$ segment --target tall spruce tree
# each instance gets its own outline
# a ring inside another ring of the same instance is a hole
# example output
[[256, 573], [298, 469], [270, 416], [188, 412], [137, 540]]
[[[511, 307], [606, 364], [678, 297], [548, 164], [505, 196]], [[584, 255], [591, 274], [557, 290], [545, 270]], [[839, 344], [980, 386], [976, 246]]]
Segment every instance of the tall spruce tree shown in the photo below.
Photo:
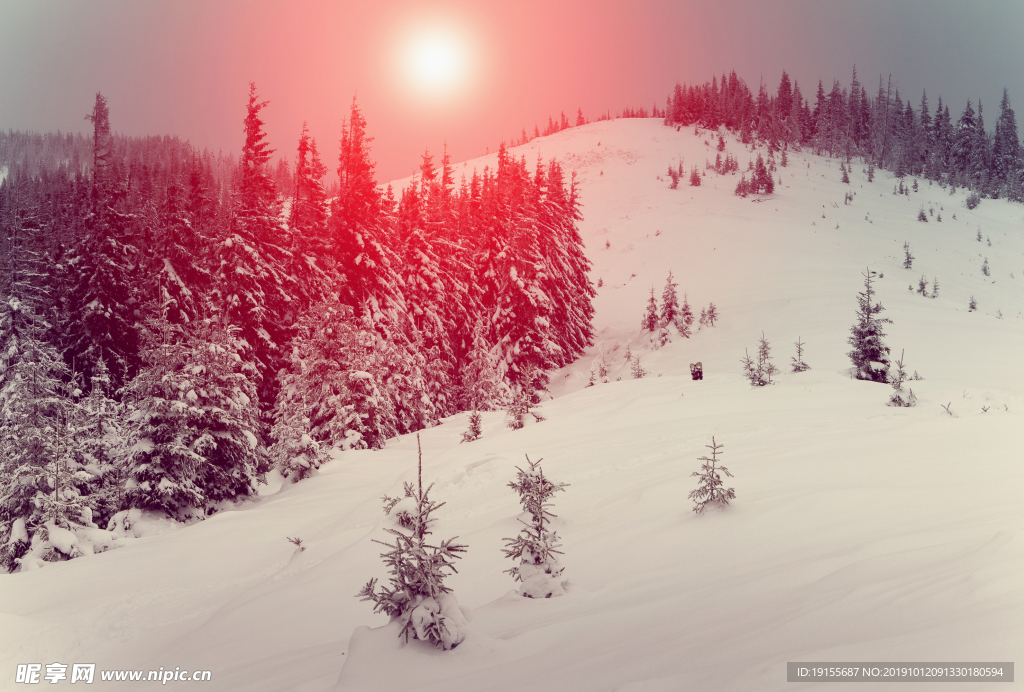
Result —
[[288, 271], [289, 256], [288, 245], [280, 219], [280, 207], [274, 183], [267, 168], [272, 151], [267, 143], [260, 112], [269, 102], [259, 100], [255, 84], [251, 84], [244, 122], [245, 142], [238, 169], [240, 180], [236, 194], [231, 222], [226, 234], [217, 244], [215, 258], [215, 296], [226, 321], [240, 328], [240, 337], [252, 350], [247, 357], [255, 360], [261, 402], [269, 406], [274, 399], [276, 381], [273, 375], [283, 363], [282, 345], [288, 340], [288, 328], [300, 306], [297, 297], [297, 278]]
[[1004, 88], [1002, 99], [1000, 103], [1000, 114], [996, 122], [993, 144], [993, 175], [998, 183], [1005, 184], [1013, 173], [1017, 173], [1021, 167], [1021, 150], [1014, 110], [1010, 106], [1008, 91]]

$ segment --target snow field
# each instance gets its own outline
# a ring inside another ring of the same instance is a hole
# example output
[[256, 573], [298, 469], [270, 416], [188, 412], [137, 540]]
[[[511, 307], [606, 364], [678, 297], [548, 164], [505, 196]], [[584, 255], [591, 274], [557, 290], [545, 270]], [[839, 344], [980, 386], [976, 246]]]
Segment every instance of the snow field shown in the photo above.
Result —
[[[717, 136], [664, 127], [656, 120], [617, 120], [571, 129], [512, 150], [532, 163], [540, 153], [578, 171], [584, 216], [581, 228], [598, 288], [595, 344], [580, 361], [552, 374], [552, 398], [541, 407], [547, 420], [514, 432], [503, 427], [503, 412], [484, 412], [482, 439], [459, 445], [468, 413], [423, 432], [424, 480], [440, 502], [434, 537], [458, 536], [470, 549], [448, 582], [470, 620], [471, 634], [457, 650], [443, 653], [416, 641], [400, 646], [394, 627], [352, 596], [372, 577], [387, 579], [374, 539], [386, 540], [380, 497], [416, 479], [416, 439], [393, 439], [383, 451], [341, 451], [312, 478], [293, 485], [270, 484], [260, 500], [186, 528], [155, 526], [124, 548], [0, 579], [0, 690], [12, 679], [16, 663], [95, 662], [100, 669], [212, 669], [215, 690], [785, 690], [785, 661], [1024, 661], [1024, 469], [1022, 459], [1024, 395], [1024, 207], [990, 199], [968, 212], [962, 195], [920, 182], [920, 192], [898, 197], [885, 170], [871, 184], [856, 163], [848, 186], [840, 182], [839, 162], [791, 152], [775, 195], [761, 201], [732, 194], [738, 177], [708, 173], [700, 187], [669, 190], [666, 169], [683, 158], [684, 171], [714, 158]], [[546, 476], [571, 485], [553, 498], [568, 588], [564, 597], [536, 601], [517, 596], [500, 547], [519, 531], [517, 495], [506, 486], [526, 455], [543, 461]], [[850, 380], [847, 339], [867, 266], [883, 275], [873, 284], [890, 320], [885, 343], [925, 380], [912, 382], [917, 408], [887, 408], [890, 386]], [[638, 326], [652, 285], [658, 298], [670, 269], [695, 312], [714, 301], [722, 321], [655, 350]], [[729, 508], [695, 517], [687, 496], [714, 435], [738, 497]], [[752, 389], [741, 377], [739, 360], [764, 331], [782, 373], [772, 387]], [[922, 273], [940, 280], [939, 296], [932, 300], [906, 290]], [[604, 354], [611, 381], [585, 389], [591, 367]], [[788, 374], [798, 336], [812, 371]], [[651, 374], [635, 381], [623, 356], [627, 345]], [[728, 149], [744, 166], [752, 155], [727, 134]], [[942, 222], [915, 220], [922, 205], [942, 214]], [[916, 255], [913, 270], [902, 269], [904, 240]], [[700, 360], [706, 379], [691, 381], [688, 364]], [[467, 163], [468, 172], [496, 160], [493, 155]], [[286, 541], [300, 536], [305, 551]], [[992, 276], [980, 273], [987, 256]]]

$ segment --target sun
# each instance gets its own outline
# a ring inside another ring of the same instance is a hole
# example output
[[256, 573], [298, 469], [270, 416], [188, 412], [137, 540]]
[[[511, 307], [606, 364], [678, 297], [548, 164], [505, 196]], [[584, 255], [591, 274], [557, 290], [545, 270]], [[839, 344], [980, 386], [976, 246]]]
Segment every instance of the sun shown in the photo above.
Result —
[[422, 34], [411, 39], [408, 45], [405, 60], [409, 77], [412, 83], [418, 90], [432, 94], [449, 92], [459, 87], [466, 77], [467, 69], [467, 57], [465, 48], [455, 35], [436, 31]]

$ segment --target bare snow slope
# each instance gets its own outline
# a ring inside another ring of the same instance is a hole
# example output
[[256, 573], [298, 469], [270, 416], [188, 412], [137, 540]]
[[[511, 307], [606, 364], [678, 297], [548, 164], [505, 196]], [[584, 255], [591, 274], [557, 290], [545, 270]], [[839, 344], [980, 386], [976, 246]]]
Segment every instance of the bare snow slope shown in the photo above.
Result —
[[[859, 164], [843, 185], [838, 161], [791, 153], [776, 194], [763, 200], [733, 196], [737, 177], [708, 174], [700, 187], [668, 188], [667, 168], [683, 159], [684, 171], [715, 157], [713, 132], [675, 131], [654, 120], [617, 120], [572, 129], [512, 150], [529, 161], [554, 156], [579, 174], [584, 217], [581, 227], [601, 287], [596, 301], [598, 341], [581, 361], [553, 375], [544, 421], [515, 432], [502, 427], [502, 413], [485, 414], [483, 439], [459, 445], [465, 414], [423, 433], [424, 475], [441, 501], [436, 537], [459, 536], [470, 548], [448, 583], [473, 620], [465, 644], [451, 653], [399, 642], [383, 617], [352, 597], [371, 576], [387, 580], [374, 539], [385, 539], [380, 499], [415, 477], [415, 438], [398, 438], [381, 451], [339, 452], [318, 476], [191, 527], [154, 534], [120, 550], [0, 578], [0, 689], [13, 688], [16, 663], [95, 662], [98, 669], [210, 669], [210, 690], [786, 690], [786, 661], [1024, 661], [1024, 419], [1024, 206], [989, 200], [968, 212], [963, 195], [923, 183], [917, 193], [893, 195], [894, 180], [883, 171], [869, 184]], [[548, 476], [572, 485], [555, 499], [556, 527], [564, 542], [568, 594], [536, 602], [516, 596], [499, 547], [518, 530], [516, 495], [506, 486], [526, 454], [543, 460]], [[890, 387], [850, 380], [847, 340], [865, 267], [880, 272], [875, 287], [890, 319], [886, 343], [925, 379], [911, 383], [920, 403], [910, 410], [885, 407]], [[715, 302], [721, 322], [655, 350], [638, 326], [651, 286], [659, 297], [669, 269], [696, 310]], [[696, 517], [687, 496], [712, 435], [723, 447], [737, 497], [730, 508]], [[764, 333], [784, 371], [800, 337], [812, 371], [780, 374], [774, 386], [752, 389], [740, 376], [739, 358]], [[602, 355], [610, 366], [609, 382], [585, 389], [591, 367]], [[940, 282], [935, 300], [907, 290], [923, 274]], [[627, 344], [651, 374], [632, 380], [623, 354]], [[745, 165], [752, 154], [727, 135], [728, 149]], [[687, 365], [700, 360], [706, 379], [692, 382]], [[904, 241], [916, 257], [912, 271], [902, 268]], [[494, 162], [494, 155], [465, 164], [464, 172]], [[307, 549], [299, 552], [286, 538], [299, 536]]]

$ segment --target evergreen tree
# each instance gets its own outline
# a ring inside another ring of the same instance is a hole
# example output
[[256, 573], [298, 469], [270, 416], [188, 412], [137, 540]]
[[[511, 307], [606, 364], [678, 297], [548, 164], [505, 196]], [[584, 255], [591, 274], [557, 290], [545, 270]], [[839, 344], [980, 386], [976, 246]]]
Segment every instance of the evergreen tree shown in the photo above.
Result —
[[557, 516], [549, 511], [550, 499], [555, 493], [564, 491], [568, 484], [551, 482], [544, 474], [540, 465], [543, 460], [534, 463], [527, 457], [528, 470], [518, 467], [516, 480], [507, 485], [518, 493], [523, 512], [530, 515], [529, 521], [518, 519], [524, 527], [516, 537], [504, 539], [506, 544], [503, 550], [505, 556], [515, 561], [516, 565], [506, 571], [518, 582], [523, 582], [520, 592], [525, 598], [549, 598], [564, 594], [561, 577], [564, 569], [556, 556], [561, 554], [557, 533], [547, 528], [551, 520]]
[[718, 455], [724, 445], [717, 444], [713, 436], [711, 445], [706, 446], [713, 451], [711, 457], [703, 456], [697, 459], [703, 462], [700, 472], [692, 472], [691, 476], [700, 478], [700, 485], [688, 495], [694, 502], [693, 512], [702, 515], [709, 505], [727, 506], [730, 500], [735, 499], [735, 492], [733, 488], [725, 488], [720, 473], [732, 477], [727, 468], [718, 464]]
[[296, 160], [294, 194], [289, 214], [289, 225], [300, 237], [299, 248], [304, 251], [319, 254], [326, 251], [327, 203], [323, 180], [327, 172], [327, 168], [320, 159], [315, 140], [309, 136], [307, 126], [304, 121], [299, 143]]
[[137, 250], [131, 241], [136, 216], [125, 209], [125, 187], [115, 168], [111, 151], [109, 115], [105, 100], [98, 94], [91, 120], [94, 124], [94, 156], [93, 207], [83, 220], [83, 238], [71, 263], [76, 269], [70, 300], [69, 348], [64, 357], [88, 377], [101, 357], [112, 360], [115, 365], [112, 374], [116, 390], [138, 370], [138, 332], [134, 313], [139, 303], [138, 278], [132, 270], [140, 263]]
[[996, 181], [1005, 184], [1013, 173], [1018, 173], [1022, 166], [1021, 157], [1021, 150], [1014, 110], [1011, 108], [1007, 90], [1004, 88], [1002, 99], [1000, 103], [1000, 115], [996, 122], [993, 144], [993, 174]]
[[803, 372], [810, 369], [810, 366], [803, 361], [803, 352], [805, 344], [801, 343], [799, 336], [798, 341], [794, 344], [796, 347], [796, 354], [792, 359], [792, 372]]
[[[0, 352], [0, 566], [12, 572], [20, 568], [22, 559], [32, 546], [46, 540], [46, 523], [56, 521], [56, 525], [67, 530], [70, 521], [81, 521], [82, 517], [69, 515], [60, 504], [71, 498], [65, 496], [66, 485], [62, 486], [60, 474], [62, 465], [66, 471], [69, 448], [66, 429], [69, 405], [61, 382], [71, 376], [56, 350], [43, 339], [49, 325], [16, 297], [10, 297], [7, 303], [0, 305]], [[59, 555], [51, 552], [43, 559], [61, 559]]]
[[459, 371], [460, 401], [459, 407], [463, 410], [498, 410], [511, 404], [512, 391], [503, 379], [497, 347], [489, 347], [484, 337], [484, 327], [479, 321], [472, 333], [471, 346]]
[[369, 315], [374, 324], [397, 323], [403, 310], [400, 295], [395, 291], [398, 284], [395, 268], [398, 262], [383, 214], [381, 195], [374, 179], [374, 165], [369, 156], [369, 146], [373, 138], [366, 136], [366, 122], [354, 98], [348, 120], [343, 127], [338, 166], [339, 192], [333, 202], [328, 226], [333, 256], [344, 280], [341, 284], [342, 302], [351, 306], [356, 316]]
[[105, 527], [109, 519], [126, 505], [124, 485], [127, 471], [124, 462], [125, 450], [123, 436], [125, 411], [122, 405], [110, 398], [112, 381], [104, 360], [99, 359], [92, 375], [88, 395], [73, 408], [69, 422], [72, 428], [72, 441], [77, 469], [74, 476], [80, 484], [79, 493], [91, 511], [92, 522]]
[[265, 452], [260, 444], [254, 366], [242, 357], [244, 350], [237, 328], [207, 320], [187, 329], [170, 324], [162, 314], [147, 322], [145, 367], [127, 386], [125, 396], [131, 408], [127, 443], [130, 449], [127, 501], [132, 508], [160, 510], [180, 521], [200, 518], [216, 510], [218, 503], [246, 497], [256, 492], [257, 477], [267, 470]]
[[455, 543], [457, 537], [441, 541], [435, 546], [428, 542], [431, 526], [436, 520], [430, 515], [446, 503], [437, 503], [429, 497], [433, 484], [424, 489], [422, 481], [422, 454], [420, 450], [418, 484], [405, 483], [403, 498], [384, 497], [385, 514], [393, 518], [385, 531], [393, 537], [394, 543], [373, 540], [389, 549], [381, 555], [390, 573], [390, 587], [382, 586], [380, 592], [376, 591], [377, 578], [371, 579], [356, 596], [361, 600], [374, 602], [374, 613], [383, 613], [403, 625], [398, 635], [408, 642], [410, 637], [431, 643], [445, 650], [456, 648], [465, 639], [467, 623], [450, 588], [443, 584], [447, 573], [457, 573], [454, 563], [467, 549], [467, 545]]
[[469, 428], [463, 433], [461, 442], [469, 442], [474, 441], [480, 438], [482, 434], [482, 417], [479, 411], [473, 410], [469, 419]]
[[972, 167], [975, 154], [975, 145], [977, 137], [977, 122], [974, 110], [969, 100], [957, 124], [954, 138], [952, 142], [950, 154], [953, 171], [963, 179], [967, 179], [973, 174]]
[[676, 290], [678, 284], [673, 281], [673, 273], [670, 271], [663, 290], [661, 311], [660, 318], [660, 326], [665, 327], [672, 325], [676, 325], [681, 313]]
[[[305, 434], [320, 447], [365, 448], [382, 448], [388, 439], [400, 433], [396, 402], [402, 393], [391, 387], [388, 377], [404, 375], [409, 365], [394, 345], [379, 337], [373, 330], [368, 316], [356, 317], [352, 309], [333, 299], [313, 306], [298, 320], [287, 368], [280, 373], [280, 391], [275, 408], [275, 435], [280, 440], [301, 440]], [[279, 442], [273, 449], [275, 461], [286, 476], [305, 473], [302, 465], [293, 463], [295, 448]], [[313, 469], [317, 467], [319, 459], [308, 459]]]
[[660, 322], [658, 312], [657, 302], [654, 295], [654, 290], [652, 286], [650, 296], [644, 316], [641, 323], [641, 328], [651, 332], [656, 331], [660, 326]]
[[215, 295], [218, 305], [222, 307], [225, 320], [240, 328], [241, 339], [253, 350], [245, 357], [256, 360], [256, 370], [253, 374], [259, 384], [260, 399], [268, 408], [274, 400], [276, 381], [273, 375], [283, 363], [282, 345], [287, 341], [289, 322], [298, 303], [297, 279], [289, 270], [288, 241], [280, 219], [280, 207], [274, 183], [266, 167], [272, 152], [267, 145], [260, 112], [269, 102], [259, 102], [255, 84], [251, 83], [244, 128], [246, 139], [239, 165], [240, 180], [229, 230], [216, 247]]
[[911, 388], [908, 393], [903, 391], [902, 384], [912, 378], [904, 371], [903, 357], [903, 353], [901, 350], [901, 358], [895, 362], [897, 369], [890, 377], [889, 379], [894, 391], [887, 403], [888, 406], [905, 407], [911, 407], [916, 405], [916, 397]]
[[882, 340], [884, 336], [883, 325], [892, 321], [878, 316], [884, 309], [880, 302], [874, 302], [875, 293], [872, 288], [873, 274], [869, 268], [864, 274], [864, 291], [858, 294], [858, 309], [855, 323], [851, 329], [851, 335], [848, 340], [853, 349], [848, 354], [857, 372], [857, 379], [885, 382], [889, 362], [888, 357], [889, 349]]
[[[680, 319], [677, 324], [681, 324], [688, 328], [692, 325], [694, 318], [693, 312], [688, 300], [688, 296], [684, 291], [684, 298], [680, 313]], [[680, 328], [681, 334], [684, 330]], [[688, 332], [687, 334], [684, 336], [688, 336]]]

